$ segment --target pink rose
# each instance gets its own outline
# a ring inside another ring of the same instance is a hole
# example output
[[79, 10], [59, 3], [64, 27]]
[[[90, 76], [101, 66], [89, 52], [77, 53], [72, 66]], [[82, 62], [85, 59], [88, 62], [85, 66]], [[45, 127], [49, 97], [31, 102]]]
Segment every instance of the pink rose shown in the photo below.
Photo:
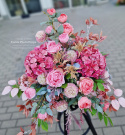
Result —
[[55, 107], [58, 112], [62, 112], [66, 110], [67, 110], [68, 106], [68, 103], [64, 100], [62, 100], [58, 102], [55, 104]]
[[109, 107], [110, 103], [106, 102], [108, 103], [105, 103], [103, 109], [105, 113], [106, 111]]
[[59, 22], [63, 23], [67, 21], [67, 15], [66, 14], [62, 14], [57, 18]]
[[50, 72], [48, 74], [46, 78], [46, 83], [52, 87], [61, 87], [63, 83], [64, 84], [65, 83], [63, 70], [61, 68], [57, 68], [59, 69], [53, 70]]
[[69, 38], [68, 34], [66, 33], [62, 33], [64, 34], [59, 35], [59, 39], [61, 43], [65, 43], [68, 42]]
[[62, 50], [61, 49], [61, 44], [60, 43], [56, 44], [55, 41], [49, 41], [47, 45], [47, 51], [52, 54], [57, 52], [58, 51]]
[[46, 37], [46, 35], [44, 31], [38, 31], [35, 36], [37, 41], [37, 42], [41, 42], [45, 41]]
[[67, 87], [64, 89], [64, 93], [66, 97], [71, 98], [73, 98], [77, 96], [78, 92], [78, 88], [75, 84], [71, 83], [68, 83]]
[[33, 99], [31, 98], [35, 97], [36, 93], [36, 90], [32, 88], [27, 88], [24, 92], [28, 100], [29, 99]]
[[92, 79], [83, 77], [82, 76], [78, 82], [79, 87], [79, 91], [85, 95], [86, 95], [90, 94], [93, 90], [94, 83]]
[[47, 113], [45, 111], [45, 114], [43, 114], [39, 113], [38, 116], [39, 119], [44, 120], [46, 117], [47, 119]]
[[47, 34], [50, 34], [53, 28], [51, 27], [53, 26], [48, 26], [45, 31]]
[[86, 109], [91, 107], [91, 99], [90, 101], [87, 97], [83, 97], [78, 101], [78, 105], [80, 109]]
[[73, 28], [69, 23], [66, 23], [62, 24], [64, 29], [64, 33], [67, 33], [68, 35], [72, 34], [74, 29]]
[[56, 13], [56, 10], [53, 8], [49, 9], [47, 9], [47, 11], [49, 15], [54, 15], [52, 14]]

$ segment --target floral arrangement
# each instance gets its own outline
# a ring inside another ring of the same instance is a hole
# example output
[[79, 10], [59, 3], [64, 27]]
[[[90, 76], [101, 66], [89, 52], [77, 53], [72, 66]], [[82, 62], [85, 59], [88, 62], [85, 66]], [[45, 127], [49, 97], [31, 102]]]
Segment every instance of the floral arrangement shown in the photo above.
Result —
[[[104, 119], [106, 127], [109, 121], [111, 125], [113, 125], [112, 121], [106, 112], [107, 110], [112, 111], [118, 111], [120, 106], [125, 107], [125, 98], [122, 97], [123, 91], [119, 89], [115, 89], [111, 80], [110, 81], [111, 75], [110, 77], [109, 71], [106, 64], [106, 58], [108, 55], [101, 52], [97, 49], [98, 44], [104, 40], [107, 36], [102, 36], [102, 32], [99, 34], [94, 34], [90, 31], [92, 26], [97, 25], [97, 21], [92, 18], [86, 20], [87, 30], [86, 32], [81, 29], [80, 34], [74, 33], [74, 29], [72, 25], [68, 22], [68, 18], [66, 14], [61, 14], [56, 12], [56, 10], [52, 8], [47, 10], [47, 13], [43, 12], [49, 17], [49, 21], [40, 23], [43, 25], [47, 25], [45, 31], [41, 30], [37, 32], [35, 36], [37, 40], [41, 45], [34, 48], [34, 50], [30, 51], [26, 57], [24, 63], [26, 71], [19, 79], [18, 82], [11, 80], [7, 83], [10, 85], [5, 87], [1, 95], [5, 95], [9, 93], [12, 98], [16, 96], [21, 97], [25, 104], [16, 106], [19, 107], [19, 111], [23, 111], [26, 117], [31, 113], [32, 118], [31, 129], [25, 132], [23, 127], [18, 135], [28, 134], [32, 135], [36, 135], [36, 128], [41, 126], [43, 130], [48, 131], [48, 123], [53, 124], [53, 120], [58, 121], [53, 115], [53, 110], [55, 109], [59, 112], [66, 111], [68, 116], [67, 125], [71, 124], [71, 117], [73, 117], [79, 126], [83, 123], [82, 113], [90, 112], [92, 116], [97, 114], [100, 120]], [[80, 114], [80, 121], [76, 120], [76, 118], [69, 109], [71, 105], [73, 106], [78, 105], [81, 111]], [[115, 92], [110, 95], [111, 89]], [[68, 134], [71, 129], [67, 128]]]

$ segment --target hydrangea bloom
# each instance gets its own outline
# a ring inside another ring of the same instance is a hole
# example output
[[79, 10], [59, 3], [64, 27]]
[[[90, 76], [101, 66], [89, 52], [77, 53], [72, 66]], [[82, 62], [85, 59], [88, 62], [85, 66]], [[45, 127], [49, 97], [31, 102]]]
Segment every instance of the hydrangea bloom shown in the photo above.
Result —
[[25, 63], [24, 63], [26, 70], [26, 74], [31, 77], [34, 78], [35, 78], [39, 75], [43, 73], [46, 73], [46, 71], [50, 72], [48, 71], [52, 70], [53, 66], [53, 61], [52, 57], [47, 51], [46, 44], [44, 44], [39, 47], [37, 47], [33, 50], [29, 52], [25, 59]]
[[97, 48], [89, 47], [85, 47], [81, 53], [80, 58], [79, 57], [76, 61], [80, 64], [81, 68], [80, 73], [82, 73], [83, 76], [89, 77], [93, 77], [98, 79], [100, 75], [104, 74], [106, 66], [106, 62], [105, 58], [100, 52]]

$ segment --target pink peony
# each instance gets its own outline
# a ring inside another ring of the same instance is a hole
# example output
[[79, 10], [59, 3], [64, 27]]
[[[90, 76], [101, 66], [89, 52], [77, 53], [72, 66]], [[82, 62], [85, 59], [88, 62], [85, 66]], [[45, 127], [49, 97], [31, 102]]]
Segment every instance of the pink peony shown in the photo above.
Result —
[[73, 98], [77, 96], [78, 92], [78, 88], [75, 84], [71, 83], [68, 83], [68, 86], [64, 89], [64, 93], [66, 97], [71, 98]]
[[77, 58], [77, 53], [73, 50], [69, 50], [66, 52], [66, 56], [65, 59], [71, 61], [71, 62], [75, 62]]
[[103, 109], [105, 113], [109, 107], [110, 103], [108, 102], [106, 104], [105, 102]]
[[50, 34], [53, 28], [51, 27], [53, 26], [48, 26], [45, 31], [47, 34]]
[[64, 34], [59, 35], [59, 40], [61, 43], [65, 43], [68, 42], [69, 38], [68, 34], [66, 33], [62, 33]]
[[60, 43], [56, 44], [55, 41], [49, 41], [47, 45], [47, 51], [52, 54], [57, 52], [61, 50], [61, 44]]
[[78, 82], [79, 87], [79, 91], [85, 95], [86, 95], [90, 94], [93, 90], [94, 83], [92, 79], [83, 77], [82, 76]]
[[47, 118], [47, 113], [45, 111], [45, 114], [43, 114], [39, 113], [38, 116], [39, 119], [43, 120]]
[[69, 23], [66, 23], [62, 24], [64, 29], [64, 33], [67, 33], [68, 35], [72, 34], [74, 29], [73, 28]]
[[66, 14], [62, 14], [57, 18], [59, 22], [63, 23], [67, 21], [67, 15]]
[[26, 56], [24, 65], [25, 65], [26, 70], [26, 74], [31, 77], [35, 79], [38, 77], [36, 76], [43, 74], [41, 73], [45, 73], [51, 71], [53, 67], [53, 60], [52, 55], [47, 52], [47, 49], [46, 44], [47, 43], [43, 44], [39, 47], [36, 47], [35, 50], [30, 51], [27, 56]]
[[24, 92], [28, 100], [29, 99], [33, 99], [31, 98], [35, 97], [36, 93], [36, 90], [32, 88], [27, 88]]
[[63, 111], [67, 110], [68, 106], [68, 103], [64, 100], [57, 102], [55, 106], [57, 111], [59, 112], [63, 112]]
[[86, 109], [91, 107], [91, 99], [90, 101], [87, 97], [83, 97], [78, 101], [78, 105], [80, 109]]
[[49, 15], [54, 15], [52, 14], [56, 13], [56, 10], [53, 8], [49, 9], [47, 9], [47, 11]]
[[101, 54], [97, 48], [89, 47], [84, 47], [84, 48], [80, 55], [80, 58], [79, 58], [75, 61], [78, 62], [80, 65], [81, 70], [78, 71], [83, 74], [82, 75], [82, 76], [89, 77], [93, 77], [97, 79], [102, 75], [105, 73], [106, 63], [105, 57]]
[[35, 36], [37, 41], [37, 42], [41, 42], [45, 41], [46, 37], [46, 35], [44, 31], [38, 31]]
[[46, 80], [47, 84], [51, 86], [52, 87], [61, 87], [63, 83], [64, 84], [65, 83], [63, 70], [61, 68], [57, 68], [59, 69], [53, 70], [50, 72], [48, 74], [46, 78]]

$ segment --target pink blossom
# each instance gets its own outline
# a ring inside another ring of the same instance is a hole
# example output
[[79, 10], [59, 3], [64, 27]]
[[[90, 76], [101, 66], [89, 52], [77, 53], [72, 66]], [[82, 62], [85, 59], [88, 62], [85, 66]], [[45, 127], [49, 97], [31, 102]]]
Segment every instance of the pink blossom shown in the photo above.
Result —
[[59, 69], [53, 70], [50, 72], [48, 74], [46, 78], [46, 80], [47, 84], [51, 86], [52, 87], [61, 87], [63, 83], [64, 84], [65, 83], [63, 70], [61, 68], [57, 68]]
[[51, 71], [53, 67], [53, 58], [51, 54], [47, 52], [47, 47], [46, 43], [44, 44], [43, 44], [39, 47], [35, 48], [35, 50], [30, 51], [26, 57], [25, 59], [25, 63], [24, 64], [26, 69], [26, 73], [28, 76], [33, 78], [36, 79], [38, 75]]
[[83, 77], [82, 76], [78, 82], [79, 87], [79, 91], [85, 95], [86, 95], [90, 94], [93, 90], [94, 83], [92, 79]]
[[114, 95], [118, 96], [118, 97], [122, 96], [123, 92], [121, 89], [115, 89], [114, 91]]
[[47, 118], [47, 113], [45, 111], [45, 114], [43, 114], [39, 113], [38, 116], [39, 119], [43, 120]]
[[105, 57], [101, 54], [97, 48], [89, 47], [84, 47], [84, 48], [80, 55], [80, 58], [79, 58], [75, 61], [80, 64], [81, 71], [80, 69], [79, 72], [82, 73], [83, 76], [88, 77], [93, 77], [97, 79], [102, 75], [105, 73], [106, 63]]
[[108, 102], [105, 103], [103, 109], [105, 113], [106, 111], [109, 107], [110, 103]]
[[62, 24], [64, 29], [64, 33], [67, 33], [68, 35], [72, 34], [74, 29], [73, 28], [69, 23], [66, 23]]
[[36, 93], [36, 90], [32, 88], [27, 88], [24, 92], [25, 94], [28, 99], [33, 99], [31, 98], [35, 97]]
[[41, 42], [45, 41], [46, 37], [46, 35], [44, 31], [38, 31], [35, 36], [37, 41], [37, 42]]
[[5, 95], [9, 93], [12, 89], [12, 87], [10, 86], [6, 86], [3, 91], [2, 94], [3, 95]]
[[63, 23], [67, 21], [67, 15], [66, 14], [62, 14], [57, 18], [59, 22]]
[[45, 31], [47, 34], [50, 34], [53, 28], [51, 27], [53, 26], [48, 26]]
[[11, 96], [13, 97], [17, 95], [19, 90], [18, 88], [13, 88], [11, 91]]
[[57, 102], [55, 106], [57, 111], [59, 112], [63, 112], [63, 111], [67, 110], [68, 106], [68, 103], [64, 100], [60, 100], [62, 101]]
[[7, 84], [11, 85], [15, 85], [16, 84], [16, 80], [11, 80], [7, 82], [9, 83]]
[[59, 39], [61, 43], [65, 43], [68, 42], [69, 38], [68, 34], [66, 33], [62, 33], [64, 34], [59, 35]]
[[56, 10], [53, 8], [49, 9], [47, 9], [47, 11], [49, 15], [54, 15], [52, 14], [56, 13]]
[[56, 44], [55, 41], [49, 41], [47, 45], [47, 51], [52, 54], [57, 52], [61, 50], [61, 44], [60, 43]]
[[37, 77], [37, 79], [38, 83], [42, 85], [46, 85], [46, 78], [44, 73], [43, 73]]
[[84, 109], [91, 108], [91, 99], [90, 101], [87, 97], [83, 97], [78, 101], [78, 105], [80, 109]]
[[77, 53], [73, 50], [68, 50], [66, 53], [65, 59], [71, 61], [71, 62], [75, 62], [77, 58]]
[[120, 106], [119, 102], [115, 99], [116, 100], [112, 100], [111, 103], [114, 109], [119, 110]]
[[118, 99], [119, 104], [123, 107], [125, 107], [125, 98], [121, 97]]
[[77, 96], [78, 92], [78, 88], [75, 84], [71, 83], [68, 83], [67, 87], [64, 89], [64, 93], [66, 97], [71, 98], [73, 98]]

